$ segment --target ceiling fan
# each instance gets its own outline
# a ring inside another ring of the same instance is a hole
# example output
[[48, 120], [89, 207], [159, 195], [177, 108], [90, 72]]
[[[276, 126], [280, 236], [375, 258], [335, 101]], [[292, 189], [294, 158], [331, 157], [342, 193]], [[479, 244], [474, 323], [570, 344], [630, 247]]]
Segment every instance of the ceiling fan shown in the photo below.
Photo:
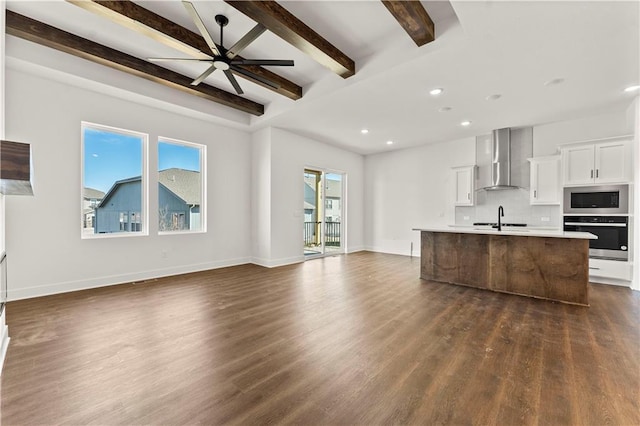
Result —
[[231, 47], [227, 49], [223, 47], [223, 29], [230, 22], [225, 15], [215, 15], [215, 21], [220, 27], [220, 43], [216, 45], [192, 3], [184, 0], [182, 2], [213, 54], [212, 58], [203, 59], [193, 58], [146, 58], [150, 61], [155, 62], [167, 61], [206, 62], [212, 64], [190, 84], [196, 86], [216, 70], [222, 70], [238, 94], [244, 93], [235, 77], [231, 71], [235, 72], [261, 82], [266, 85], [278, 89], [280, 85], [241, 67], [243, 65], [294, 66], [294, 60], [248, 59], [237, 58], [240, 52], [261, 35], [267, 29], [259, 23]]

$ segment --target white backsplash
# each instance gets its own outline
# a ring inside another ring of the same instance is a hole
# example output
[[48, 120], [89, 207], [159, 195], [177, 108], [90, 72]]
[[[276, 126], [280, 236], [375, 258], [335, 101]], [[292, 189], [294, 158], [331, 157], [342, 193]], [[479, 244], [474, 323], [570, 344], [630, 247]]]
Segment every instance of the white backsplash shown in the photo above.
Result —
[[561, 227], [560, 205], [529, 205], [529, 191], [525, 189], [515, 189], [513, 190], [481, 191], [476, 192], [476, 201], [475, 206], [455, 208], [455, 225], [471, 225], [476, 222], [497, 222], [497, 213], [499, 205], [504, 207], [503, 223], [524, 223], [530, 226], [552, 227], [557, 228]]

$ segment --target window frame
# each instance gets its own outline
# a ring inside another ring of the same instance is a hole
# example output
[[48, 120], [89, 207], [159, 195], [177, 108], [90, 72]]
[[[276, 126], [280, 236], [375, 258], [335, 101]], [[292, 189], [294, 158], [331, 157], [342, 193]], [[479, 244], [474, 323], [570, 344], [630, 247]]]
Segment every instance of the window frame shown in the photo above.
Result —
[[[148, 176], [148, 145], [149, 135], [146, 133], [85, 121], [81, 121], [80, 150], [80, 161], [81, 165], [80, 170], [80, 235], [82, 240], [113, 238], [144, 237], [149, 235], [149, 205]], [[141, 209], [140, 213], [141, 229], [139, 232], [122, 232], [102, 233], [86, 234], [83, 229], [84, 216], [85, 160], [85, 129], [94, 129], [129, 136], [141, 138], [142, 159], [141, 170]]]
[[[157, 159], [156, 182], [159, 186], [160, 181], [159, 174], [160, 154], [159, 143], [166, 143], [176, 145], [180, 145], [200, 150], [200, 161], [199, 161], [201, 181], [200, 208], [200, 229], [196, 230], [175, 230], [161, 231], [158, 223], [158, 235], [162, 236], [167, 235], [202, 234], [207, 233], [207, 149], [207, 145], [168, 137], [158, 136], [156, 143]], [[159, 207], [160, 197], [158, 192], [156, 211], [159, 221]]]

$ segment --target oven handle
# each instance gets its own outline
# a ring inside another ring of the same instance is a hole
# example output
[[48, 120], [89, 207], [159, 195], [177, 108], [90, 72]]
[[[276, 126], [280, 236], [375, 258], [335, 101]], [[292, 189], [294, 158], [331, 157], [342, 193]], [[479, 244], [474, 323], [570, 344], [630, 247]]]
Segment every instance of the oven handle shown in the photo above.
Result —
[[586, 227], [627, 227], [627, 224], [619, 223], [590, 223], [570, 222], [566, 222], [563, 224], [568, 225], [570, 225]]

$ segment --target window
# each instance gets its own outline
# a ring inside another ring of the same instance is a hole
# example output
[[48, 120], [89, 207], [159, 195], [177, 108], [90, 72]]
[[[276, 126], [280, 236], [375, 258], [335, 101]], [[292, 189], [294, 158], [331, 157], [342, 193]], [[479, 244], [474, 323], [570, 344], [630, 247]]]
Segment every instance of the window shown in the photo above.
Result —
[[206, 232], [205, 222], [206, 214], [205, 210], [206, 192], [206, 146], [202, 145], [162, 138], [158, 142], [158, 198], [159, 232], [166, 233], [179, 231], [186, 232]]
[[82, 133], [82, 238], [90, 238], [100, 236], [127, 235], [147, 235], [147, 228], [146, 224], [147, 188], [146, 172], [148, 136], [146, 134], [83, 122], [81, 127]]

